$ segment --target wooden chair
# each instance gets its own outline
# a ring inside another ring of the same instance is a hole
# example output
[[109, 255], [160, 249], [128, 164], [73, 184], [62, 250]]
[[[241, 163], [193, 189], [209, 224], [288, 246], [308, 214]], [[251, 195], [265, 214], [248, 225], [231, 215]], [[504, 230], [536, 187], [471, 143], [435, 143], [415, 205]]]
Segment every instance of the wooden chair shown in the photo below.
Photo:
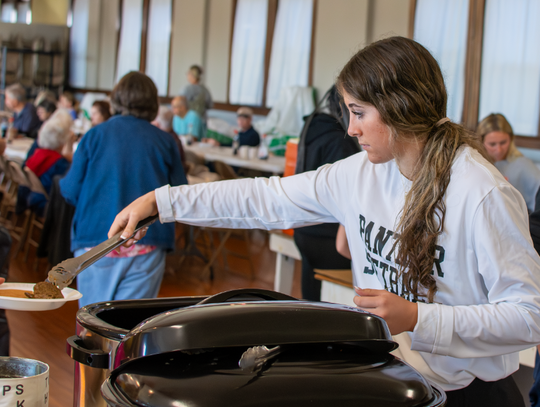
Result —
[[238, 177], [233, 168], [229, 165], [223, 162], [219, 161], [214, 161], [214, 167], [217, 174], [220, 175], [223, 180], [228, 180], [237, 179]]
[[185, 156], [186, 160], [186, 162], [190, 162], [196, 165], [203, 165], [206, 163], [205, 162], [204, 158], [197, 154], [193, 152], [186, 149], [184, 149]]
[[10, 176], [9, 175], [9, 167], [7, 159], [2, 155], [0, 155], [0, 186], [1, 184], [6, 191], [10, 188], [11, 180]]
[[[28, 259], [29, 247], [32, 246], [37, 249], [39, 245], [39, 238], [34, 239], [34, 228], [38, 228], [41, 234], [44, 226], [44, 218], [41, 218], [36, 215], [35, 211], [31, 211], [27, 235], [25, 242], [24, 255], [24, 260], [26, 263]], [[32, 192], [43, 194], [49, 201], [49, 197], [39, 177], [29, 168], [25, 166], [24, 170], [29, 182], [29, 187]], [[37, 258], [33, 268], [37, 269]]]
[[[28, 209], [20, 216], [16, 214], [17, 194], [18, 188], [22, 186], [30, 188], [30, 183], [25, 173], [18, 162], [12, 161], [7, 161], [7, 165], [9, 176], [14, 187], [3, 203], [3, 208], [5, 216], [5, 225], [13, 239], [19, 241], [13, 252], [13, 256], [16, 256], [23, 246], [27, 235], [30, 222], [31, 211]], [[20, 218], [23, 218], [22, 226], [19, 226]]]
[[7, 217], [7, 212], [9, 207], [16, 198], [17, 185], [13, 182], [10, 173], [10, 167], [7, 160], [4, 156], [0, 155], [0, 192], [2, 196], [0, 199], [0, 223], [5, 224]]
[[30, 187], [30, 183], [25, 172], [23, 170], [21, 166], [18, 162], [9, 160], [8, 163], [10, 173], [12, 181], [17, 183], [19, 187], [20, 186], [23, 186]]

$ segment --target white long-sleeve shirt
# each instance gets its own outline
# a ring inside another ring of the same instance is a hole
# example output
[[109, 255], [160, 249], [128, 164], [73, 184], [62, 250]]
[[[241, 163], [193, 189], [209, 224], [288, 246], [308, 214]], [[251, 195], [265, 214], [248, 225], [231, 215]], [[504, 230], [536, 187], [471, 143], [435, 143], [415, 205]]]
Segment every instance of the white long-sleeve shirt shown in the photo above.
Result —
[[[466, 386], [476, 377], [486, 381], [494, 381], [508, 376], [518, 368], [518, 352], [540, 342], [540, 259], [533, 247], [528, 227], [527, 209], [521, 194], [506, 181], [503, 176], [474, 149], [464, 146], [458, 153], [452, 168], [451, 180], [445, 195], [446, 214], [443, 232], [438, 241], [433, 270], [438, 289], [433, 303], [418, 302], [418, 322], [413, 331], [399, 335], [400, 355], [427, 378], [447, 390], [455, 390]], [[324, 222], [339, 222], [345, 226], [351, 251], [355, 285], [364, 288], [382, 288], [408, 298], [396, 274], [394, 235], [406, 193], [411, 184], [399, 171], [395, 161], [374, 165], [368, 159], [366, 153], [360, 153], [312, 172], [285, 178], [277, 177], [239, 180], [179, 187], [165, 186], [155, 191], [161, 222], [181, 221], [192, 225], [246, 228], [284, 229]]]

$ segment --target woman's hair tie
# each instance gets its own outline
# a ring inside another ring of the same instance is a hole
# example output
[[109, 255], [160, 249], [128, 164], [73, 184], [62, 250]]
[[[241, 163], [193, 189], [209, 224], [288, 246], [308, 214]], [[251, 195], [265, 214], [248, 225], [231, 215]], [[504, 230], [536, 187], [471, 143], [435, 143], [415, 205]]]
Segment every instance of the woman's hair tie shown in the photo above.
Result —
[[446, 117], [445, 117], [441, 119], [435, 123], [435, 127], [438, 127], [445, 123], [450, 121], [450, 118]]

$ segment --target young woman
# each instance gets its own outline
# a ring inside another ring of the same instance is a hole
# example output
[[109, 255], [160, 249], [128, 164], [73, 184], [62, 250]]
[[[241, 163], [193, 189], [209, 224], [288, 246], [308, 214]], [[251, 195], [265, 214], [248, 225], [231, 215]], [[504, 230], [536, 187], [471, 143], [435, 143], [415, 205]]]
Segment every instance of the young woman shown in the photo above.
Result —
[[510, 124], [502, 114], [490, 114], [480, 122], [477, 129], [477, 133], [484, 145], [488, 153], [493, 160], [497, 168], [503, 175], [523, 196], [526, 202], [529, 212], [535, 211], [535, 199], [540, 186], [540, 170], [532, 161], [527, 158], [515, 147], [514, 140], [514, 134]]
[[483, 155], [480, 142], [446, 117], [447, 95], [442, 75], [436, 61], [426, 49], [410, 39], [395, 37], [374, 43], [360, 51], [345, 65], [336, 82], [350, 113], [349, 135], [357, 138], [364, 151], [317, 170], [285, 178], [248, 179], [181, 187], [164, 186], [136, 200], [117, 216], [108, 234], [123, 230], [129, 236], [139, 220], [159, 212], [161, 222], [179, 221], [195, 225], [241, 228], [285, 229], [327, 222], [338, 222], [345, 226], [351, 252], [356, 292], [355, 303], [361, 308], [383, 317], [399, 343], [398, 355], [448, 392], [449, 406], [523, 406], [523, 400], [510, 375], [518, 368], [518, 351], [540, 343], [540, 259], [533, 248], [528, 230], [527, 211], [522, 197]]

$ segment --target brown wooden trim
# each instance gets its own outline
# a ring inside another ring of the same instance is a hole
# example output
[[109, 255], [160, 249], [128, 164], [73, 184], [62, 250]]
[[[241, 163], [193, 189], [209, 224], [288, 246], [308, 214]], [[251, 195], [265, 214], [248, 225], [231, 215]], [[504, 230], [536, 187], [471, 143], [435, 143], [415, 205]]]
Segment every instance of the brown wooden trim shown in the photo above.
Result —
[[269, 75], [269, 68], [271, 56], [272, 47], [273, 43], [273, 37], [277, 15], [278, 4], [278, 0], [268, 0], [267, 30], [265, 52], [264, 74], [263, 89], [262, 102], [262, 106], [266, 106], [267, 87]]
[[[214, 101], [212, 109], [221, 110], [235, 112], [241, 107], [247, 105], [241, 105], [225, 103], [215, 102]], [[266, 116], [271, 110], [268, 108], [257, 106], [249, 106], [253, 111], [254, 114]], [[161, 104], [170, 104], [173, 98], [171, 97], [160, 97], [159, 100]]]
[[[231, 28], [230, 32], [229, 51], [228, 72], [228, 76], [226, 94], [226, 100], [228, 104], [230, 101], [229, 95], [230, 89], [231, 72], [232, 62], [232, 54], [233, 42], [235, 26], [236, 14], [237, 4], [237, 0], [233, 0], [233, 3], [231, 17]], [[207, 5], [208, 7], [208, 2]]]
[[170, 21], [170, 34], [169, 43], [168, 64], [167, 81], [166, 92], [167, 97], [170, 93], [170, 84], [171, 70], [171, 66], [173, 43], [174, 19], [175, 4], [175, 0], [171, 0]]
[[409, 6], [409, 19], [408, 34], [408, 38], [412, 39], [414, 38], [414, 34], [415, 16], [416, 12], [417, 0], [410, 0]]
[[[225, 103], [218, 103], [214, 102], [213, 107], [213, 109], [232, 111], [236, 112], [239, 108], [247, 105], [241, 105]], [[254, 114], [263, 115], [267, 115], [270, 111], [271, 109], [269, 108], [257, 106], [248, 106], [253, 110]]]
[[469, 18], [467, 40], [467, 46], [465, 66], [465, 78], [464, 101], [462, 119], [464, 126], [470, 130], [474, 131], [478, 123], [481, 71], [483, 36], [483, 32], [485, 5], [485, 0], [470, 0], [469, 7]]
[[139, 71], [144, 73], [146, 69], [146, 62], [147, 42], [148, 30], [149, 14], [150, 0], [143, 0], [143, 11], [142, 22], [141, 39], [140, 58], [140, 62]]
[[[72, 26], [68, 29], [67, 43], [65, 46], [67, 51], [64, 60], [64, 79], [63, 88], [66, 88], [70, 86], [70, 54], [71, 34]], [[74, 14], [73, 9], [74, 11], [74, 4], [75, 0], [70, 0], [70, 5], [68, 9], [68, 16], [71, 12], [72, 25], [73, 25]]]
[[[229, 111], [235, 112], [241, 107], [247, 105], [242, 105], [232, 104], [226, 103], [214, 102], [213, 109]], [[67, 89], [74, 93], [85, 93], [90, 92], [105, 93], [109, 96], [112, 90], [95, 89], [87, 88], [72, 88]], [[270, 112], [269, 108], [257, 106], [250, 106], [254, 113], [258, 115], [266, 115]], [[174, 97], [168, 96], [160, 96], [159, 98], [160, 104], [170, 104], [173, 98]]]
[[117, 37], [116, 52], [116, 56], [114, 66], [114, 77], [113, 82], [115, 82], [116, 81], [117, 73], [119, 49], [120, 42], [122, 29], [123, 17], [123, 12], [124, 0], [119, 0], [119, 4], [118, 25]]
[[111, 90], [96, 89], [90, 88], [83, 88], [69, 87], [67, 90], [73, 93], [86, 93], [90, 92], [95, 93], [104, 93], [108, 95], [113, 91]]
[[535, 137], [519, 136], [514, 136], [514, 139], [516, 146], [526, 148], [536, 149], [540, 149], [540, 137], [536, 136]]
[[318, 0], [313, 0], [312, 24], [311, 28], [312, 32], [311, 33], [310, 56], [309, 65], [308, 82], [308, 86], [313, 86], [313, 77], [314, 55], [315, 45], [316, 23]]

